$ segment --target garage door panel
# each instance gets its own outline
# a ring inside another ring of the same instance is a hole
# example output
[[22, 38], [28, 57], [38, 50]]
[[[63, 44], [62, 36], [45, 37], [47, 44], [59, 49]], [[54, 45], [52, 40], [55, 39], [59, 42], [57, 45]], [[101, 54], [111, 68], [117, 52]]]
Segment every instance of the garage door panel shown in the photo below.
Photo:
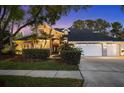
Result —
[[102, 56], [102, 45], [100, 44], [77, 44], [75, 45], [83, 50], [84, 57], [85, 56]]
[[117, 44], [107, 44], [107, 56], [119, 56], [119, 45]]
[[[83, 53], [82, 54], [84, 54], [84, 56], [102, 56], [102, 52], [103, 52], [103, 54], [105, 54], [105, 56], [120, 56], [119, 45], [118, 44], [108, 44], [106, 45], [106, 49], [105, 50], [102, 50], [102, 44], [76, 44], [77, 47], [81, 48], [83, 50]], [[105, 50], [107, 50], [105, 51]], [[104, 53], [105, 52], [105, 53]]]

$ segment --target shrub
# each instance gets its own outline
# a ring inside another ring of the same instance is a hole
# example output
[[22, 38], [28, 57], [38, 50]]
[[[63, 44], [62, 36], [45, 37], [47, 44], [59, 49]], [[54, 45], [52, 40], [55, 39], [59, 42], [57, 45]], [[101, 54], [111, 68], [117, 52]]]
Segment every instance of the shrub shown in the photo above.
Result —
[[15, 56], [15, 51], [14, 50], [10, 50], [10, 47], [7, 43], [2, 50], [2, 54], [5, 55]]
[[68, 50], [74, 48], [74, 45], [73, 44], [65, 43], [63, 44], [59, 47], [59, 50], [60, 52], [64, 50]]
[[42, 59], [40, 58], [45, 59], [50, 56], [50, 49], [23, 49], [23, 52], [22, 53], [24, 57], [31, 58]]
[[[80, 63], [80, 57], [81, 57], [81, 49], [78, 48], [70, 47], [68, 46], [68, 48], [67, 47], [66, 48], [64, 48], [64, 45], [63, 48], [60, 50], [60, 55], [63, 61], [69, 64], [73, 64], [73, 65], [76, 65]], [[67, 45], [66, 45], [67, 46]]]

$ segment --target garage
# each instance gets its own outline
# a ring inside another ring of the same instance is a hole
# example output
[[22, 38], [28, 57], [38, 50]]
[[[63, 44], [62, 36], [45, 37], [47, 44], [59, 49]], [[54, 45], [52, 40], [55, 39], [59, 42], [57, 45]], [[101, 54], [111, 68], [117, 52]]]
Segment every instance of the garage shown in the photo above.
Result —
[[82, 49], [84, 51], [81, 53], [85, 55], [83, 56], [102, 56], [102, 45], [100, 44], [75, 44], [75, 46]]
[[120, 55], [119, 46], [118, 44], [107, 44], [107, 56], [119, 56]]
[[122, 40], [123, 39], [114, 38], [104, 34], [98, 33], [92, 33], [94, 32], [84, 30], [80, 30], [70, 29], [70, 32], [68, 37], [68, 41], [73, 44], [77, 47], [81, 48], [83, 51], [84, 56], [102, 56], [107, 57], [105, 56], [109, 57], [122, 56], [124, 56], [124, 39]]
[[119, 49], [120, 51], [119, 46], [118, 44], [75, 44], [76, 47], [81, 48], [83, 52], [82, 51], [82, 55], [87, 56], [120, 56], [120, 52]]

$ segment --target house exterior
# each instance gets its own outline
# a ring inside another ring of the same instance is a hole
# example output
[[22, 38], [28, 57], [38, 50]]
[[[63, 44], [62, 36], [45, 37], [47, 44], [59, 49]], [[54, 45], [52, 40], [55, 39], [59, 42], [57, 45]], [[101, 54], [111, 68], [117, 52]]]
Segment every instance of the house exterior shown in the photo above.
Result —
[[90, 31], [84, 30], [70, 29], [70, 32], [68, 36], [68, 40], [69, 42], [74, 44], [76, 47], [81, 48], [83, 52], [82, 51], [82, 55], [87, 56], [124, 56], [124, 40], [110, 37], [104, 34], [100, 33], [94, 33]]
[[[50, 49], [51, 53], [53, 52], [57, 52], [57, 48], [60, 46], [61, 40], [61, 39], [64, 34], [63, 32], [60, 32], [50, 27], [48, 24], [44, 23], [44, 24], [38, 26], [37, 32], [38, 36], [36, 39], [33, 35], [26, 36], [21, 38], [18, 38], [18, 39], [14, 41], [16, 47], [15, 48], [16, 54], [22, 54], [22, 50], [25, 49], [30, 49], [34, 48], [41, 49], [46, 49], [44, 48]], [[44, 37], [43, 39], [42, 35], [44, 34], [44, 36], [48, 36], [49, 37]]]
[[[82, 51], [82, 55], [87, 56], [124, 56], [124, 40], [111, 37], [101, 33], [94, 33], [91, 31], [85, 30], [87, 29], [82, 30], [72, 29], [74, 28], [68, 29], [55, 29], [51, 28], [48, 24], [44, 23], [44, 24], [38, 26], [38, 38], [34, 39], [32, 39], [32, 35], [21, 38], [18, 39], [13, 42], [16, 44], [16, 49], [15, 47], [16, 53], [17, 54], [22, 54], [22, 50], [25, 49], [29, 49], [36, 48], [41, 49], [46, 48], [50, 49], [51, 53], [53, 52], [57, 52], [58, 47], [60, 46], [62, 42], [67, 42], [71, 43], [75, 45], [75, 47], [81, 48], [83, 52]], [[44, 34], [51, 37], [43, 38], [39, 38]]]

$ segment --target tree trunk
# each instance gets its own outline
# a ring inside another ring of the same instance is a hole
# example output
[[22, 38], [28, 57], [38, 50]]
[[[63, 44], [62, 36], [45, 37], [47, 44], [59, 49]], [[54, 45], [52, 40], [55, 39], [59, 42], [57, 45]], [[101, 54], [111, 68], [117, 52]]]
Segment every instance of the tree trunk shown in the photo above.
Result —
[[0, 29], [0, 55], [2, 55], [3, 43], [3, 39], [2, 41], [3, 34], [1, 28]]
[[3, 44], [1, 40], [0, 41], [0, 55], [2, 55]]
[[14, 52], [13, 42], [11, 41], [13, 41], [13, 37], [11, 35], [10, 38], [10, 51], [13, 52]]
[[13, 30], [14, 26], [14, 19], [12, 22], [12, 26], [10, 31], [10, 35], [9, 39], [10, 43], [10, 50], [13, 54], [14, 51], [13, 42], [13, 32], [14, 28]]

